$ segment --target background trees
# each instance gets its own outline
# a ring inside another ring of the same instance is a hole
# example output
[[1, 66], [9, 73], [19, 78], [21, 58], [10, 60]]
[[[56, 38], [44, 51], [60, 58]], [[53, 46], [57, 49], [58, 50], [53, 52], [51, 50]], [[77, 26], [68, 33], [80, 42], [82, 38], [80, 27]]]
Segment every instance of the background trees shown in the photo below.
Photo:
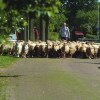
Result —
[[[28, 36], [27, 34], [28, 39], [32, 40], [31, 39], [32, 35], [33, 31], [32, 33], [33, 26], [34, 26], [35, 26], [35, 19], [37, 20], [38, 19], [39, 19], [38, 23], [40, 27], [39, 26], [40, 34], [41, 34], [40, 37], [41, 40], [45, 40], [46, 39], [47, 41], [48, 37], [48, 28], [50, 15], [51, 17], [53, 14], [58, 12], [59, 11], [58, 8], [59, 7], [61, 3], [60, 4], [59, 0], [44, 0], [46, 1], [42, 0], [29, 0], [31, 1], [27, 0], [26, 1], [22, 0], [15, 0], [11, 1], [13, 0], [7, 1], [9, 0], [3, 0], [6, 5], [5, 11], [6, 10], [8, 12], [12, 9], [17, 10], [22, 16], [23, 14], [24, 19], [26, 19], [28, 24], [27, 30]], [[33, 25], [33, 22], [34, 24], [34, 25]], [[34, 19], [34, 22], [33, 21]]]
[[68, 20], [69, 21], [67, 21], [69, 25], [71, 30], [75, 30], [74, 29], [84, 32], [84, 34], [95, 34], [96, 36], [97, 32], [96, 34], [96, 29], [95, 29], [97, 25], [98, 17], [97, 19], [98, 15], [98, 4], [97, 0], [61, 0], [61, 1], [64, 5], [64, 9], [67, 11], [63, 14], [65, 14], [66, 17], [67, 15]]
[[0, 23], [2, 27], [6, 27], [5, 30], [6, 33], [9, 34], [16, 30], [22, 33], [26, 36], [22, 37], [27, 40], [30, 39], [30, 40], [34, 40], [33, 32], [33, 28], [34, 26], [38, 27], [39, 30], [41, 35], [40, 34], [40, 39], [45, 41], [46, 40], [48, 39], [48, 36], [52, 36], [47, 34], [49, 33], [50, 35], [52, 32], [52, 35], [57, 36], [58, 35], [53, 35], [59, 33], [60, 28], [63, 22], [66, 21], [70, 29], [70, 31], [72, 31], [76, 29], [81, 31], [87, 34], [97, 35], [96, 31], [98, 15], [98, 4], [97, 0], [3, 0], [3, 4], [0, 0], [0, 15], [1, 15], [0, 19]]

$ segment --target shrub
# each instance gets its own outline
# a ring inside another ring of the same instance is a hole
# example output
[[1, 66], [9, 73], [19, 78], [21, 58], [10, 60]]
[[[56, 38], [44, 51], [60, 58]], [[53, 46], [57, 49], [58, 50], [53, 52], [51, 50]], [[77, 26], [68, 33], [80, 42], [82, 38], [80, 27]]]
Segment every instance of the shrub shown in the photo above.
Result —
[[0, 33], [0, 44], [3, 43], [8, 43], [9, 42], [8, 39], [9, 41], [9, 36], [2, 33], [1, 35]]
[[86, 34], [86, 38], [93, 39], [97, 39], [97, 36], [95, 35], [90, 34]]
[[48, 39], [54, 41], [58, 40], [59, 38], [59, 34], [56, 32], [49, 32], [49, 33], [48, 37], [49, 35]]

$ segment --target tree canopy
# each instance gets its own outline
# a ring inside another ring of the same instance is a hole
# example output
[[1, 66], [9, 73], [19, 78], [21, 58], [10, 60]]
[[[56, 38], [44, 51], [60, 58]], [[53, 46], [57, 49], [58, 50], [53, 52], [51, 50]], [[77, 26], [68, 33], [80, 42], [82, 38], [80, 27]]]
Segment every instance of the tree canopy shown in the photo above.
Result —
[[[60, 30], [61, 24], [64, 22], [62, 21], [66, 21], [68, 25], [69, 26], [71, 31], [75, 28], [79, 30], [86, 32], [84, 33], [94, 34], [95, 26], [96, 28], [98, 21], [97, 23], [98, 15], [98, 7], [99, 3], [98, 0], [0, 0], [0, 13], [1, 15], [0, 24], [5, 27], [6, 26], [7, 26], [6, 31], [9, 31], [7, 32], [11, 33], [11, 31], [16, 30], [21, 28], [22, 29], [29, 25], [29, 27], [32, 27], [32, 20], [34, 20], [34, 25], [37, 25], [37, 21], [40, 26], [39, 28], [41, 32], [39, 33], [47, 35], [46, 37], [48, 36], [48, 32], [50, 31], [54, 31], [58, 32]], [[29, 28], [30, 32], [33, 29]], [[29, 18], [30, 20], [27, 19]], [[45, 26], [44, 24], [45, 21]], [[1, 13], [2, 12], [4, 13]], [[43, 38], [43, 35], [42, 36]]]

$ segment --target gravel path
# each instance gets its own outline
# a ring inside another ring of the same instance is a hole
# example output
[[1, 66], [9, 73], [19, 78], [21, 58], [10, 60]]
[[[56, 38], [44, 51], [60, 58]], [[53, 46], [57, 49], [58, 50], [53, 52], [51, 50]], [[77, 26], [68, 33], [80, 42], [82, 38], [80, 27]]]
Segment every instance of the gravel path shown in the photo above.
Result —
[[34, 59], [28, 58], [25, 59], [21, 59], [9, 68], [7, 70], [6, 74], [12, 77], [7, 78], [9, 79], [8, 84], [6, 91], [6, 100], [99, 100], [100, 98], [100, 68], [99, 70], [100, 64], [99, 65], [100, 59], [70, 59], [72, 58], [64, 59], [52, 59], [38, 58]]

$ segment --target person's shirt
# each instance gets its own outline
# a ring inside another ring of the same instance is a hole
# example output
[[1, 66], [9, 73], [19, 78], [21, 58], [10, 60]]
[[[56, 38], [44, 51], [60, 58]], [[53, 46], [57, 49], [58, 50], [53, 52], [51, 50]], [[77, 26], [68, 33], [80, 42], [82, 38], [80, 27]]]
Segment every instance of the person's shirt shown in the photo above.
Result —
[[66, 27], [62, 26], [61, 29], [61, 37], [66, 37], [70, 38], [70, 33], [69, 28], [65, 26]]

